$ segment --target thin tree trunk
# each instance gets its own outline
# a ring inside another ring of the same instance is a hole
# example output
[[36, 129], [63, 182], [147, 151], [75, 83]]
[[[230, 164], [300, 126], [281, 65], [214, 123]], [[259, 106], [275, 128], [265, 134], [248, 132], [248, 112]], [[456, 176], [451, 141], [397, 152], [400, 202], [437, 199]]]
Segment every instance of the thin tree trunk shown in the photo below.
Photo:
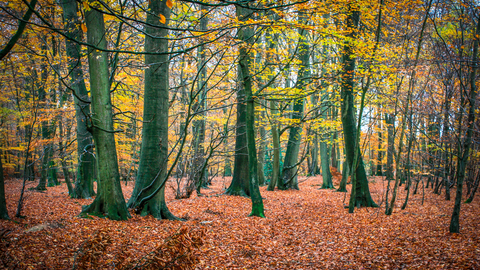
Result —
[[469, 198], [464, 202], [467, 203], [471, 203], [473, 200], [477, 190], [480, 183], [480, 171], [477, 175], [476, 179], [473, 184], [472, 190], [470, 191]]
[[[71, 90], [74, 95], [76, 126], [78, 165], [75, 186], [73, 192], [69, 195], [73, 198], [90, 198], [95, 195], [93, 185], [95, 173], [94, 168], [96, 162], [93, 155], [93, 145], [91, 132], [87, 128], [87, 118], [90, 114], [90, 101], [88, 96], [88, 92], [86, 88], [82, 66], [81, 55], [81, 49], [78, 43], [72, 40], [66, 39], [66, 53], [68, 58], [71, 59], [68, 63], [71, 85]], [[70, 38], [81, 41], [83, 37], [82, 31], [79, 26], [81, 24], [78, 15], [77, 1], [62, 0], [61, 5], [63, 10], [64, 24], [67, 30], [66, 35]]]
[[5, 190], [4, 183], [4, 179], [3, 168], [2, 159], [0, 156], [0, 219], [8, 220], [10, 219], [8, 213], [8, 211], [6, 205]]
[[[330, 137], [328, 133], [327, 134], [323, 134], [320, 143], [321, 169], [322, 167], [322, 184], [321, 189], [329, 189], [334, 188], [332, 180], [332, 175], [330, 169], [330, 163], [331, 157], [330, 159], [331, 148], [328, 146], [327, 141]], [[322, 119], [327, 121], [328, 117], [327, 112], [328, 111], [327, 106], [328, 95], [325, 90], [322, 94], [321, 102], [322, 104], [321, 108], [322, 114]], [[324, 130], [324, 132], [326, 131], [328, 130]]]
[[459, 155], [457, 163], [457, 182], [455, 202], [452, 214], [449, 230], [452, 233], [459, 233], [460, 226], [459, 222], [460, 212], [462, 201], [463, 183], [465, 176], [466, 166], [469, 156], [472, 141], [475, 119], [476, 101], [477, 97], [476, 78], [476, 72], [478, 65], [478, 51], [480, 31], [480, 19], [478, 19], [475, 34], [476, 37], [473, 44], [472, 64], [471, 68], [469, 81], [470, 85], [470, 96], [468, 97], [469, 111], [467, 119], [467, 128], [465, 138], [463, 144], [463, 151], [462, 155]]
[[277, 105], [275, 101], [271, 100], [270, 103], [271, 113], [273, 120], [271, 124], [272, 142], [273, 146], [273, 150], [272, 173], [272, 177], [268, 186], [267, 190], [273, 191], [277, 185], [279, 181], [280, 165], [280, 140], [278, 127], [278, 123], [276, 120], [276, 116], [278, 112]]
[[[193, 105], [194, 114], [198, 114], [199, 118], [194, 120], [192, 127], [194, 155], [190, 173], [189, 172], [190, 184], [187, 188], [187, 197], [198, 187], [206, 186], [207, 178], [207, 174], [201, 172], [203, 166], [205, 162], [205, 151], [204, 147], [205, 137], [205, 128], [207, 100], [206, 98], [207, 94], [207, 74], [206, 51], [204, 43], [203, 45], [204, 40], [200, 40], [200, 45], [197, 50], [197, 56], [198, 60], [197, 65], [198, 74], [197, 81], [197, 93], [195, 93], [197, 97], [196, 101]], [[201, 12], [200, 25], [199, 30], [203, 32], [207, 31], [208, 17], [208, 8], [202, 4], [200, 7]]]
[[346, 187], [349, 175], [351, 175], [351, 174], [348, 163], [346, 160], [343, 164], [342, 173], [342, 178], [339, 187], [336, 191], [339, 192], [347, 192], [347, 191]]
[[389, 114], [385, 114], [387, 129], [387, 159], [386, 170], [385, 174], [387, 180], [393, 180], [394, 178], [393, 169], [393, 165], [394, 143], [394, 128], [395, 119], [393, 115]]
[[[263, 125], [260, 125], [258, 129], [259, 129], [260, 141], [258, 153], [258, 168], [257, 166], [258, 172], [258, 181], [260, 186], [266, 185], [265, 184], [265, 177], [264, 168], [265, 158], [266, 138], [266, 131]], [[262, 109], [260, 116], [262, 119], [266, 116], [263, 115], [265, 114], [263, 110]]]
[[[378, 115], [379, 119], [377, 119], [378, 127], [378, 139], [377, 158], [377, 163], [375, 176], [383, 176], [383, 168], [382, 164], [383, 156], [383, 150], [381, 150], [383, 146], [383, 141], [382, 122], [382, 115], [380, 111], [378, 113]], [[379, 110], [380, 110], [380, 108], [378, 108]]]

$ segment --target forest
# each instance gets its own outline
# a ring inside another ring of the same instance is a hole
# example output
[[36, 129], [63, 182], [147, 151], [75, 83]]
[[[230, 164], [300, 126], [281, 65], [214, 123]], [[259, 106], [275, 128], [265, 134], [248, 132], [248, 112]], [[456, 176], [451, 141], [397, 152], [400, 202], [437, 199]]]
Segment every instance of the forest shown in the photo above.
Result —
[[480, 182], [480, 115], [478, 91], [479, 81], [480, 2], [471, 0], [214, 0], [12, 0], [0, 2], [0, 246], [0, 269], [358, 269], [383, 268], [480, 269], [479, 200], [474, 198]]

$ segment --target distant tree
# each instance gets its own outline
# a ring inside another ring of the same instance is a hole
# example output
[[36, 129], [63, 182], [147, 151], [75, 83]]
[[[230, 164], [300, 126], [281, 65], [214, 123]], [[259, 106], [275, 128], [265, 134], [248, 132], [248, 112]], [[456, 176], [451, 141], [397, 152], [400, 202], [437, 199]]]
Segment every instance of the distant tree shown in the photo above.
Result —
[[8, 211], [6, 205], [5, 191], [4, 184], [4, 178], [3, 169], [2, 158], [0, 158], [0, 219], [10, 219], [8, 213]]

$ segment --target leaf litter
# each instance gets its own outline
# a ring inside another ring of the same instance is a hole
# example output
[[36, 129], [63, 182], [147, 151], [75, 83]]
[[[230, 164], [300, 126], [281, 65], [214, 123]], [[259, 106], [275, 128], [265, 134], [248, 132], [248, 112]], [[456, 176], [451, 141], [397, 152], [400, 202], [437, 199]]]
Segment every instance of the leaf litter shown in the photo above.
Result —
[[[50, 188], [44, 193], [27, 190], [23, 213], [26, 218], [15, 218], [11, 221], [0, 221], [0, 268], [15, 269], [148, 269], [276, 269], [450, 269], [480, 269], [480, 211], [478, 199], [469, 204], [462, 204], [460, 235], [447, 232], [454, 201], [445, 201], [443, 195], [434, 195], [431, 189], [426, 189], [422, 206], [422, 192], [411, 196], [406, 210], [399, 210], [407, 192], [400, 186], [393, 215], [386, 217], [384, 199], [387, 182], [378, 177], [371, 179], [370, 188], [374, 200], [379, 204], [380, 208], [358, 208], [350, 215], [345, 208], [350, 195], [321, 188], [321, 177], [300, 177], [300, 190], [267, 191], [265, 186], [260, 188], [264, 201], [266, 218], [248, 217], [251, 206], [250, 198], [222, 195], [231, 178], [216, 178], [210, 188], [202, 190], [203, 195], [175, 201], [173, 188], [166, 187], [167, 204], [172, 213], [186, 221], [157, 220], [149, 216], [143, 217], [131, 212], [132, 218], [127, 221], [113, 221], [96, 217], [80, 218], [81, 206], [91, 203], [92, 199], [69, 199], [66, 184]], [[9, 179], [5, 184], [9, 216], [13, 217], [21, 187], [21, 180]], [[122, 183], [122, 188], [126, 198], [130, 197], [134, 182], [128, 182], [126, 186]]]

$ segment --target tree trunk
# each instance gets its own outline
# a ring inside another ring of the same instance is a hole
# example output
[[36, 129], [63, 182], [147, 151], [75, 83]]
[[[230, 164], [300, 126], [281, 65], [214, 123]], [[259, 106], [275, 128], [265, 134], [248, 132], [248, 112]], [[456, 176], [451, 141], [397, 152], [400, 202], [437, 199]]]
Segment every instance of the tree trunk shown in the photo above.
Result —
[[394, 128], [395, 118], [393, 115], [389, 114], [385, 114], [385, 120], [387, 127], [387, 160], [385, 176], [386, 174], [386, 180], [392, 180], [394, 179], [393, 168], [393, 166], [394, 142], [395, 138], [394, 137]]
[[[65, 135], [62, 119], [58, 119], [59, 121], [59, 131], [60, 139], [59, 143], [60, 161], [62, 166], [62, 170], [64, 175], [65, 182], [67, 186], [70, 197], [73, 192], [73, 188], [72, 184], [70, 180], [70, 177], [67, 166], [67, 163], [65, 159], [67, 155], [66, 152], [65, 148], [66, 148], [63, 143]], [[68, 142], [70, 136], [68, 135], [67, 134], [66, 139]]]
[[[323, 180], [321, 188], [324, 189], [329, 189], [334, 188], [332, 180], [332, 175], [330, 169], [330, 155], [331, 149], [327, 143], [328, 140], [330, 139], [328, 134], [323, 134], [329, 130], [323, 128], [322, 133], [323, 133], [321, 137], [320, 144], [321, 165], [322, 171], [322, 180]], [[322, 103], [321, 109], [322, 113], [322, 119], [326, 121], [328, 117], [327, 114], [327, 101], [328, 97], [326, 91], [322, 91], [322, 99], [321, 103]]]
[[280, 171], [280, 139], [278, 127], [278, 123], [276, 120], [276, 116], [278, 113], [277, 105], [275, 101], [271, 100], [270, 103], [271, 113], [273, 120], [271, 124], [272, 141], [273, 149], [272, 173], [272, 177], [268, 186], [267, 190], [273, 191], [279, 182], [280, 181], [279, 177]]
[[[167, 179], [168, 147], [168, 119], [169, 97], [169, 56], [165, 54], [154, 55], [145, 55], [145, 66], [148, 67], [145, 71], [144, 107], [143, 116], [144, 121], [142, 132], [142, 140], [137, 178], [132, 195], [128, 203], [129, 207], [144, 216], [149, 214], [158, 219], [168, 219], [173, 220], [177, 219], [169, 210], [166, 205], [164, 192]], [[165, 25], [168, 25], [171, 11], [166, 4], [166, 0], [151, 0], [149, 4], [149, 11], [147, 15], [147, 24], [152, 25], [146, 27], [145, 51], [163, 53], [168, 52], [168, 42], [166, 38], [168, 31], [159, 19], [159, 15], [165, 16]]]
[[[207, 174], [201, 172], [205, 162], [205, 151], [204, 147], [205, 137], [205, 128], [207, 100], [206, 98], [207, 92], [207, 72], [206, 51], [204, 43], [204, 40], [200, 39], [200, 45], [197, 50], [197, 59], [198, 57], [197, 68], [198, 73], [197, 80], [197, 89], [195, 101], [193, 108], [194, 113], [198, 115], [198, 118], [193, 121], [192, 129], [194, 154], [190, 173], [189, 174], [190, 179], [189, 182], [190, 184], [187, 188], [187, 197], [190, 197], [191, 192], [205, 185], [207, 181]], [[201, 5], [200, 31], [205, 32], [207, 29], [208, 17], [208, 7]]]
[[[272, 170], [272, 176], [269, 183], [267, 190], [270, 191], [274, 191], [275, 187], [280, 183], [279, 177], [280, 171], [280, 142], [279, 125], [277, 120], [279, 111], [277, 102], [274, 100], [269, 100], [270, 114], [270, 122], [272, 138], [273, 153]], [[268, 67], [272, 63], [272, 59], [275, 57], [274, 52], [277, 45], [278, 33], [273, 33], [273, 29], [268, 28], [265, 35], [268, 50], [266, 56], [265, 62], [265, 66]], [[268, 11], [269, 13], [268, 18], [275, 21], [277, 15], [272, 11]], [[273, 76], [271, 75], [268, 77], [268, 81], [272, 80]], [[270, 71], [269, 74], [272, 74]]]
[[[258, 181], [260, 186], [266, 185], [265, 184], [265, 177], [264, 168], [265, 158], [266, 138], [266, 133], [265, 129], [263, 125], [260, 125], [259, 128], [260, 141], [258, 153]], [[264, 118], [264, 113], [262, 109], [261, 117]]]
[[[311, 124], [308, 130], [307, 137], [311, 137], [312, 135], [311, 133], [314, 133], [310, 144], [309, 155], [311, 159], [308, 165], [308, 174], [309, 176], [313, 176], [317, 175], [320, 170], [318, 165], [319, 163], [319, 149], [318, 144], [319, 138], [318, 133], [314, 131], [312, 132], [312, 129]], [[316, 94], [312, 94], [311, 97], [311, 103], [315, 106], [318, 102], [318, 95]]]
[[[45, 116], [44, 120], [41, 123], [41, 130], [42, 138], [44, 142], [42, 154], [41, 173], [40, 179], [38, 184], [35, 189], [41, 191], [46, 190], [49, 166], [53, 151], [52, 150], [52, 145], [49, 141], [51, 136], [49, 119]], [[38, 95], [40, 106], [44, 111], [48, 110], [48, 103], [46, 89], [48, 75], [47, 70], [46, 59], [43, 59], [41, 65], [41, 82], [38, 88]], [[47, 51], [47, 39], [44, 35], [42, 38], [45, 43], [41, 47], [43, 51]]]
[[10, 219], [8, 213], [8, 211], [6, 205], [5, 190], [4, 183], [4, 179], [3, 168], [2, 159], [0, 156], [0, 219], [8, 220]]
[[[359, 147], [356, 143], [357, 139], [356, 121], [354, 111], [354, 75], [356, 66], [354, 52], [354, 48], [352, 42], [348, 42], [344, 45], [343, 52], [342, 90], [341, 93], [342, 100], [341, 107], [342, 120], [346, 158], [349, 167], [352, 173], [352, 191], [351, 200], [354, 206], [360, 206], [373, 207], [377, 206], [371, 197], [365, 170]], [[360, 17], [360, 13], [358, 7], [354, 7], [349, 3], [346, 22], [347, 28], [351, 31], [347, 36], [353, 40], [356, 38], [356, 33]], [[354, 163], [355, 155], [358, 159]], [[352, 166], [356, 163], [356, 167]], [[356, 156], [355, 152], [359, 153]]]
[[339, 192], [347, 192], [347, 191], [346, 187], [349, 175], [351, 175], [349, 166], [347, 161], [346, 160], [343, 164], [342, 173], [342, 178], [339, 187], [336, 191]]
[[[225, 155], [224, 172], [224, 176], [232, 176], [232, 172], [231, 163], [229, 152], [229, 144], [228, 140], [229, 136], [228, 137], [229, 131], [229, 125], [227, 121], [224, 125], [224, 137], [225, 135], [224, 144], [224, 152], [226, 153]], [[223, 112], [225, 116], [226, 114], [227, 116], [227, 108], [224, 108]]]
[[[89, 205], [83, 208], [82, 214], [91, 214], [106, 217], [113, 220], [125, 220], [130, 217], [121, 188], [113, 126], [113, 119], [111, 98], [109, 88], [108, 56], [106, 52], [94, 49], [90, 49], [88, 56], [89, 70], [90, 74], [91, 100], [92, 109], [91, 128], [94, 140], [98, 167], [98, 194], [94, 201]], [[102, 13], [92, 8], [85, 12], [87, 32], [87, 41], [101, 49], [107, 49], [107, 44], [105, 38], [105, 27]]]
[[[73, 93], [75, 106], [78, 165], [74, 191], [69, 195], [73, 198], [89, 198], [95, 195], [94, 188], [93, 190], [95, 158], [92, 154], [92, 149], [93, 145], [91, 133], [87, 129], [87, 118], [90, 114], [90, 101], [88, 97], [88, 92], [85, 85], [81, 59], [81, 49], [78, 43], [72, 40], [66, 39], [66, 49], [67, 57], [71, 59], [68, 63], [71, 85], [71, 89]], [[63, 10], [64, 24], [67, 30], [66, 35], [70, 38], [81, 41], [83, 37], [82, 32], [79, 26], [81, 24], [78, 15], [77, 1], [62, 0], [61, 5]]]
[[476, 72], [478, 64], [478, 49], [479, 43], [478, 36], [480, 36], [480, 19], [478, 19], [475, 35], [476, 37], [473, 44], [472, 64], [470, 74], [470, 96], [468, 97], [469, 109], [467, 120], [467, 128], [465, 138], [463, 144], [463, 151], [462, 155], [459, 155], [457, 163], [457, 182], [455, 202], [452, 214], [449, 230], [452, 233], [459, 233], [460, 226], [459, 223], [460, 210], [462, 202], [463, 183], [465, 176], [466, 167], [472, 142], [473, 132], [475, 121], [475, 115], [477, 94], [476, 83]]
[[477, 190], [480, 183], [480, 172], [478, 172], [477, 175], [476, 179], [473, 184], [472, 190], [470, 192], [469, 198], [467, 199], [465, 203], [471, 203], [473, 200]]
[[[303, 116], [304, 104], [304, 97], [294, 98], [293, 105], [292, 120], [294, 126], [290, 128], [286, 152], [283, 165], [281, 182], [283, 183], [278, 188], [289, 189], [299, 189], [297, 176], [298, 174], [298, 157], [301, 141], [301, 135], [302, 129], [301, 120]], [[300, 89], [304, 91], [309, 83], [309, 78], [311, 73], [310, 68], [310, 53], [309, 38], [307, 37], [308, 33], [303, 27], [297, 28], [300, 36], [298, 43], [298, 57], [300, 61], [296, 88]], [[299, 22], [302, 26], [307, 24], [307, 15], [305, 10], [299, 10], [298, 13]]]
[[382, 164], [383, 154], [382, 147], [383, 141], [382, 122], [382, 118], [381, 120], [382, 115], [379, 111], [378, 116], [379, 116], [378, 123], [378, 142], [377, 157], [376, 176], [383, 176]]
[[[234, 165], [233, 177], [231, 183], [226, 192], [229, 195], [250, 196], [248, 172], [248, 156], [246, 132], [246, 116], [245, 93], [244, 85], [240, 83], [236, 86], [238, 87], [237, 96], [237, 111], [236, 134]], [[238, 71], [238, 77], [241, 78], [240, 71]]]
[[[255, 100], [252, 93], [252, 75], [249, 73], [253, 66], [253, 59], [251, 50], [253, 45], [253, 40], [254, 30], [252, 26], [238, 28], [238, 37], [242, 42], [239, 51], [239, 73], [245, 94], [246, 106], [246, 132], [248, 151], [248, 163], [249, 187], [252, 204], [252, 210], [249, 216], [265, 217], [264, 212], [264, 207], [262, 197], [260, 193], [257, 175], [257, 155], [255, 143], [255, 131], [254, 126], [255, 118], [254, 105]], [[237, 18], [241, 21], [247, 21], [253, 14], [252, 10], [237, 6], [236, 8]]]

